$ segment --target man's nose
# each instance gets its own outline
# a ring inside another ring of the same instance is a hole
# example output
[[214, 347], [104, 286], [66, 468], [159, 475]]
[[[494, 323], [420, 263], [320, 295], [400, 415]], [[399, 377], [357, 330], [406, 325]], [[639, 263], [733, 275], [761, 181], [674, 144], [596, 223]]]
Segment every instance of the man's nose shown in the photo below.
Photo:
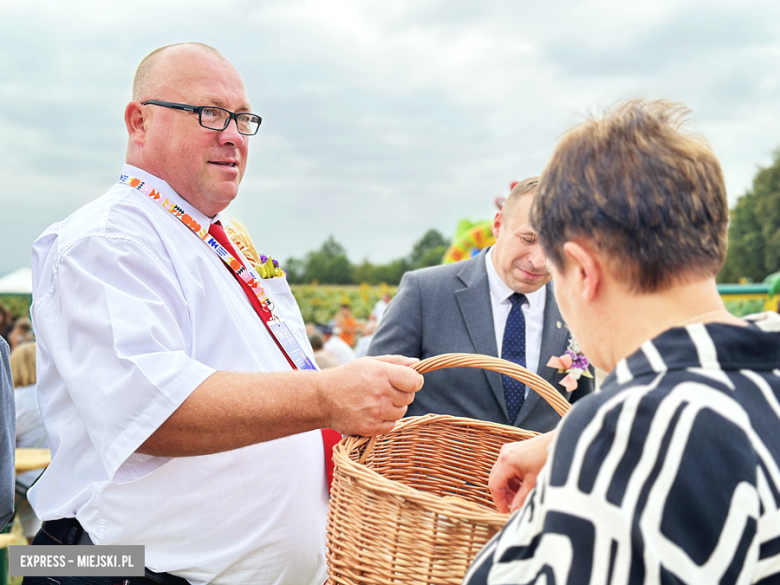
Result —
[[530, 256], [530, 260], [533, 267], [538, 270], [542, 270], [546, 268], [546, 257], [539, 243], [536, 243], [533, 247]]
[[220, 132], [219, 133], [219, 143], [222, 145], [228, 145], [241, 148], [246, 141], [247, 137], [238, 132], [238, 122], [235, 118], [229, 121], [227, 128]]

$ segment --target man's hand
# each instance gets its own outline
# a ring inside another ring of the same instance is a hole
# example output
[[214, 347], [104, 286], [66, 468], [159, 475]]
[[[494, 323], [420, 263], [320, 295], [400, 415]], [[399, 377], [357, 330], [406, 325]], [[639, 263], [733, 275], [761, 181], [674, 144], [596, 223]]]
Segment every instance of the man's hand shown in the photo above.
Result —
[[320, 372], [318, 390], [323, 412], [330, 427], [346, 435], [370, 436], [387, 433], [393, 429], [396, 421], [404, 416], [408, 406], [414, 399], [415, 394], [423, 385], [422, 375], [408, 367], [419, 360], [398, 356], [385, 356], [374, 358], [361, 358], [340, 367]]
[[491, 472], [488, 485], [498, 510], [503, 513], [513, 512], [521, 507], [528, 494], [535, 485], [537, 476], [547, 460], [547, 448], [554, 436], [554, 430], [545, 434], [523, 441], [503, 445], [498, 458]]

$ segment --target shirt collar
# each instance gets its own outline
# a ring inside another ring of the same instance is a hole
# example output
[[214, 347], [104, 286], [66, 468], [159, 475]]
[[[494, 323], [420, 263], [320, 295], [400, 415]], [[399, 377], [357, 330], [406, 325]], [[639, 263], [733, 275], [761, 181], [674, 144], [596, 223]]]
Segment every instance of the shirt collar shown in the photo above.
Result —
[[[485, 255], [486, 267], [490, 292], [495, 301], [499, 303], [504, 302], [509, 302], [508, 299], [515, 291], [508, 286], [501, 278], [497, 272], [492, 261], [492, 253], [493, 249], [492, 245]], [[546, 293], [546, 284], [534, 292], [524, 293], [529, 303], [529, 307], [533, 309], [538, 307], [541, 303]]]
[[[720, 323], [696, 324], [669, 329], [652, 340], [647, 341], [634, 353], [620, 361], [604, 381], [601, 391], [610, 391], [645, 375], [656, 375], [661, 371], [683, 370], [688, 368], [734, 370], [750, 370], [763, 371], [767, 369], [767, 364], [780, 364], [780, 333], [761, 330], [754, 326], [742, 327]], [[702, 348], [714, 348], [713, 355], [706, 355], [703, 363]], [[621, 378], [629, 380], [622, 383]]]
[[150, 185], [173, 203], [178, 205], [187, 211], [196, 221], [202, 225], [209, 225], [221, 219], [219, 214], [210, 219], [182, 197], [162, 179], [142, 169], [126, 163], [123, 168], [123, 173], [141, 180]]

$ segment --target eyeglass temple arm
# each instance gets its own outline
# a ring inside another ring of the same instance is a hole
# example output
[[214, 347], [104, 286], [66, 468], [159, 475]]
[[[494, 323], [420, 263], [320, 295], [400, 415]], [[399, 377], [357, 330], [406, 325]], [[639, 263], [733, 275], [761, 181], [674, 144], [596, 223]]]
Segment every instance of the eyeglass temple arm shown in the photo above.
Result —
[[199, 113], [200, 107], [195, 107], [185, 104], [170, 102], [165, 102], [157, 100], [148, 100], [144, 102], [143, 101], [142, 105], [158, 105], [162, 106], [194, 113]]

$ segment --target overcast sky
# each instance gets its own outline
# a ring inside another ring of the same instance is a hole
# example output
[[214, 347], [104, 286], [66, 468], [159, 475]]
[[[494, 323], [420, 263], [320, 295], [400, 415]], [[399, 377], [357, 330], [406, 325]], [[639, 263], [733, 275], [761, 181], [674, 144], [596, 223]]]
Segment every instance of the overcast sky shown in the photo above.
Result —
[[633, 97], [668, 98], [684, 102], [693, 110], [692, 126], [709, 139], [723, 166], [731, 203], [748, 188], [759, 165], [767, 166], [780, 142], [780, 2], [675, 0], [633, 1], [404, 0], [154, 1], [113, 2], [0, 0], [0, 211], [4, 228], [0, 275], [30, 263], [30, 245], [44, 229], [106, 191], [119, 176], [127, 140], [122, 116], [136, 65], [153, 49], [173, 42], [200, 41], [217, 47], [242, 73], [254, 111], [264, 118], [259, 134], [251, 139], [249, 162], [238, 199], [225, 213], [246, 223], [260, 251], [283, 259], [317, 249], [331, 233], [345, 246], [352, 261], [383, 262], [404, 255], [426, 230], [433, 227], [451, 237], [459, 218], [490, 219], [494, 213], [493, 197], [507, 194], [510, 182], [541, 172], [558, 137], [573, 124], [619, 100]]

